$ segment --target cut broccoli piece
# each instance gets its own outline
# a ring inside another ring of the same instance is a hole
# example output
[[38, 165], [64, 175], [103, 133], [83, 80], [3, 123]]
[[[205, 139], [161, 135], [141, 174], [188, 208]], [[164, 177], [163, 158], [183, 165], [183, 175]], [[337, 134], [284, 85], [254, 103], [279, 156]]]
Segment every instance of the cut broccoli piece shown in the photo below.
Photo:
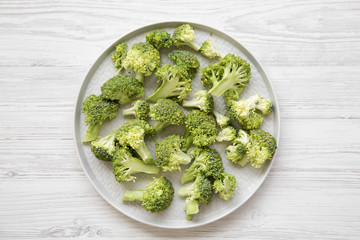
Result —
[[142, 203], [142, 207], [146, 210], [152, 212], [152, 213], [162, 211], [169, 207], [173, 199], [174, 195], [174, 189], [171, 182], [163, 176], [159, 178], [154, 178], [154, 180], [147, 185], [145, 190], [139, 190], [133, 191], [127, 190], [122, 200], [125, 201], [139, 201]]
[[218, 97], [223, 95], [225, 99], [239, 98], [240, 94], [247, 85], [249, 81], [251, 76], [251, 72], [250, 65], [244, 60], [239, 57], [232, 54], [229, 54], [222, 58], [219, 63], [211, 64], [204, 68], [200, 69], [202, 77], [202, 82], [204, 86], [211, 85], [212, 88], [208, 92]]
[[123, 110], [122, 114], [125, 116], [131, 115], [135, 116], [136, 119], [145, 120], [147, 120], [149, 116], [150, 108], [150, 104], [143, 100], [138, 100], [134, 102], [133, 101], [132, 107], [131, 107], [127, 109]]
[[231, 145], [226, 148], [226, 153], [227, 157], [231, 162], [239, 165], [243, 167], [249, 162], [249, 161], [246, 155], [246, 148], [244, 145], [240, 144], [233, 144], [235, 145]]
[[116, 48], [115, 52], [111, 54], [111, 58], [113, 62], [113, 64], [118, 70], [115, 75], [117, 75], [123, 68], [123, 62], [126, 57], [127, 53], [127, 47], [128, 47], [127, 43], [121, 43], [117, 45]]
[[215, 150], [207, 148], [196, 148], [191, 152], [192, 157], [195, 159], [189, 168], [185, 170], [181, 178], [181, 183], [184, 184], [191, 181], [195, 180], [197, 175], [201, 174], [207, 177], [211, 177], [217, 179], [221, 177], [221, 173], [225, 171], [222, 165], [222, 160], [220, 154]]
[[230, 122], [230, 118], [214, 110], [213, 113], [216, 119], [216, 123], [218, 124], [220, 128], [224, 128], [228, 126]]
[[160, 65], [160, 55], [158, 51], [149, 43], [140, 42], [131, 46], [131, 49], [127, 53], [126, 57], [123, 61], [123, 66], [126, 70], [133, 68], [135, 73], [135, 78], [139, 80], [143, 84], [144, 77], [151, 75], [154, 70]]
[[233, 141], [236, 137], [236, 129], [234, 127], [230, 126], [223, 128], [219, 133], [216, 138], [216, 141], [220, 142], [227, 141]]
[[211, 40], [207, 40], [203, 42], [201, 47], [200, 47], [199, 51], [202, 55], [211, 59], [216, 57], [220, 58], [224, 57], [223, 55], [214, 48], [213, 43]]
[[95, 140], [91, 142], [91, 150], [95, 157], [99, 159], [99, 160], [108, 161], [113, 161], [113, 156], [117, 149], [115, 145], [115, 140], [116, 130], [104, 137], [99, 137]]
[[180, 102], [188, 96], [192, 90], [191, 85], [192, 81], [188, 74], [187, 70], [183, 66], [165, 64], [157, 70], [155, 74], [158, 78], [161, 84], [155, 91], [152, 95], [146, 99], [150, 101], [155, 102], [159, 99], [164, 98], [171, 98], [176, 101]]
[[171, 34], [170, 34], [163, 30], [156, 30], [152, 32], [147, 34], [146, 37], [146, 42], [151, 44], [152, 45], [158, 50], [165, 47], [166, 48], [170, 48], [172, 45], [172, 41]]
[[88, 127], [87, 131], [84, 137], [83, 142], [90, 142], [96, 139], [100, 128], [104, 122], [107, 118], [110, 120], [114, 118], [117, 114], [119, 106], [117, 102], [109, 100], [103, 99], [102, 97], [92, 94], [85, 99], [82, 105], [82, 113], [86, 113], [85, 122]]
[[133, 101], [132, 97], [137, 96], [135, 97], [139, 97], [144, 96], [144, 89], [143, 84], [136, 80], [136, 79], [129, 76], [123, 75], [118, 75], [114, 77], [113, 77], [104, 83], [101, 88], [101, 93], [102, 91], [101, 97], [105, 98], [106, 99], [115, 100], [119, 101], [120, 104], [124, 104]]
[[197, 51], [201, 48], [195, 43], [195, 33], [192, 26], [188, 24], [183, 24], [175, 29], [172, 37], [173, 41], [173, 43], [177, 48], [181, 48], [186, 45], [187, 46], [195, 50], [196, 51]]
[[185, 107], [193, 107], [198, 108], [203, 111], [207, 113], [211, 113], [213, 110], [214, 105], [214, 101], [212, 95], [210, 94], [205, 90], [200, 90], [194, 94], [194, 99], [190, 100], [184, 100], [182, 104], [184, 108]]
[[163, 130], [168, 126], [172, 124], [175, 125], [180, 125], [184, 124], [184, 123], [186, 116], [179, 105], [175, 102], [169, 99], [159, 99], [155, 105], [151, 106], [150, 111], [150, 115], [151, 119], [156, 121], [155, 126], [154, 126], [157, 133], [161, 132]]
[[219, 193], [219, 195], [222, 199], [227, 200], [234, 196], [233, 195], [236, 189], [236, 180], [235, 176], [227, 173], [222, 173], [222, 177], [218, 179], [216, 179], [213, 186], [216, 193]]
[[188, 51], [184, 50], [174, 50], [168, 54], [168, 57], [173, 60], [173, 61], [176, 65], [181, 66], [186, 68], [191, 78], [194, 78], [194, 76], [198, 71], [200, 64], [196, 56], [192, 53]]
[[159, 168], [153, 165], [150, 165], [146, 164], [142, 161], [131, 154], [130, 151], [124, 148], [120, 148], [120, 149], [116, 151], [113, 157], [114, 161], [113, 162], [113, 172], [115, 176], [115, 178], [119, 183], [123, 183], [125, 181], [135, 181], [136, 177], [132, 175], [138, 173], [156, 174], [159, 172]]
[[149, 164], [153, 164], [153, 158], [146, 145], [144, 139], [145, 135], [153, 136], [155, 131], [153, 127], [150, 124], [143, 120], [134, 119], [123, 124], [121, 126], [117, 131], [116, 140], [121, 146], [125, 147], [129, 147], [133, 148], [145, 163]]

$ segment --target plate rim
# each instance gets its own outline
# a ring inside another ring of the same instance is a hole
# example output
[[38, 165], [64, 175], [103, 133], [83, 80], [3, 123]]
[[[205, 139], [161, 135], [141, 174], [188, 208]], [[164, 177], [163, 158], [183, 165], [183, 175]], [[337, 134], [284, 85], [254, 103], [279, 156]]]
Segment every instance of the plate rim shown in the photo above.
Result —
[[[271, 169], [277, 156], [280, 140], [280, 128], [281, 124], [279, 104], [274, 88], [269, 78], [260, 62], [249, 51], [246, 47], [222, 30], [219, 30], [200, 23], [186, 21], [162, 21], [146, 25], [144, 25], [124, 34], [103, 51], [92, 64], [90, 68], [87, 72], [83, 80], [78, 92], [74, 108], [73, 136], [76, 149], [76, 153], [80, 162], [80, 164], [87, 177], [97, 192], [107, 203], [126, 216], [132, 219], [147, 225], [160, 228], [169, 229], [185, 229], [199, 227], [216, 221], [234, 212], [247, 202], [259, 189], [263, 184], [265, 180], [268, 176]], [[117, 207], [110, 199], [110, 197], [96, 178], [92, 170], [85, 166], [86, 157], [81, 155], [80, 154], [80, 145], [82, 145], [82, 140], [80, 136], [80, 130], [77, 126], [80, 119], [82, 100], [80, 97], [85, 90], [85, 86], [89, 81], [92, 75], [96, 70], [100, 62], [105, 55], [110, 49], [114, 49], [115, 47], [122, 39], [137, 33], [138, 32], [142, 32], [153, 29], [167, 27], [162, 25], [180, 25], [187, 23], [191, 25], [195, 28], [198, 27], [209, 30], [209, 32], [215, 33], [220, 36], [240, 47], [257, 67], [259, 71], [264, 77], [266, 83], [270, 88], [275, 108], [274, 115], [277, 131], [275, 130], [277, 145], [277, 149], [263, 177], [253, 193], [248, 195], [242, 202], [233, 208], [226, 211], [216, 217], [207, 221], [190, 225], [176, 226], [166, 226], [143, 220], [141, 217], [137, 217], [130, 214]]]

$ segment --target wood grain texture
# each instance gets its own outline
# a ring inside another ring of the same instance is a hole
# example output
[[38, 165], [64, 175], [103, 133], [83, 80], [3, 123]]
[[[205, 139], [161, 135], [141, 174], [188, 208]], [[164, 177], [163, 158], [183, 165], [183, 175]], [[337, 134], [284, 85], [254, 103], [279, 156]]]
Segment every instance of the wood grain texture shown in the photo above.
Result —
[[[42, 239], [95, 237], [107, 239], [164, 239], [175, 238], [210, 239], [359, 239], [360, 233], [360, 78], [360, 1], [234, 1], [164, 1], [160, 0], [146, 1], [41, 1], [0, 1], [0, 239]], [[107, 204], [91, 185], [80, 166], [73, 141], [73, 110], [76, 97], [85, 74], [101, 52], [125, 33], [151, 23], [176, 20], [202, 23], [224, 31], [238, 40], [251, 51], [263, 65], [271, 80], [279, 99], [281, 110], [281, 140], [277, 159], [266, 181], [255, 195], [243, 206], [225, 218], [202, 227], [186, 230], [166, 230], [143, 225], [123, 215]]]

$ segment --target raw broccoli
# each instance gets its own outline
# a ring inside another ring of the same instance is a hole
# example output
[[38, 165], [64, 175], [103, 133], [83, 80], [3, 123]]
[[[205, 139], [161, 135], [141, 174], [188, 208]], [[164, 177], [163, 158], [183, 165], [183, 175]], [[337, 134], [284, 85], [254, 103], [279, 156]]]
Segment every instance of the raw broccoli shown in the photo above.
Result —
[[263, 121], [263, 117], [262, 114], [270, 114], [272, 107], [271, 101], [265, 100], [259, 94], [252, 96], [245, 100], [241, 100], [237, 101], [233, 100], [229, 100], [226, 105], [227, 111], [231, 119], [234, 120], [241, 125], [243, 129], [248, 130], [256, 129], [260, 127]]
[[131, 49], [127, 53], [126, 57], [123, 61], [123, 66], [126, 70], [133, 68], [135, 73], [135, 78], [139, 80], [143, 84], [144, 77], [151, 75], [154, 70], [160, 65], [160, 55], [158, 51], [149, 43], [140, 42], [131, 46]]
[[151, 106], [150, 110], [150, 114], [151, 119], [156, 121], [155, 126], [154, 126], [157, 133], [161, 132], [163, 130], [168, 126], [172, 124], [175, 125], [180, 125], [184, 124], [186, 116], [179, 105], [175, 102], [169, 99], [159, 99], [155, 105]]
[[127, 43], [121, 43], [116, 46], [116, 50], [115, 52], [111, 54], [111, 58], [115, 67], [119, 69], [116, 73], [115, 75], [119, 73], [123, 68], [123, 62], [126, 57], [127, 53], [127, 47], [128, 47]]
[[191, 157], [189, 156], [180, 149], [181, 143], [182, 138], [178, 135], [170, 135], [162, 141], [156, 143], [155, 164], [158, 167], [162, 169], [162, 171], [173, 171], [180, 170], [180, 163], [185, 165], [191, 163]]
[[120, 149], [116, 151], [113, 157], [113, 172], [115, 176], [115, 178], [119, 183], [123, 183], [125, 181], [135, 181], [136, 177], [131, 174], [134, 174], [139, 173], [156, 174], [159, 172], [159, 168], [158, 168], [154, 165], [149, 165], [145, 163], [141, 160], [133, 156], [129, 150], [124, 148], [120, 148]]
[[243, 130], [240, 129], [237, 137], [233, 142], [235, 143], [234, 144], [227, 147], [226, 151], [227, 157], [230, 161], [239, 165], [243, 167], [244, 166], [249, 162], [247, 155], [246, 156], [247, 146], [249, 141], [249, 137], [247, 133]]
[[200, 147], [209, 146], [214, 143], [218, 132], [215, 119], [213, 115], [206, 114], [205, 112], [196, 109], [189, 111], [188, 116], [187, 115], [185, 122], [186, 127], [186, 131], [184, 135], [184, 140], [182, 149], [185, 153], [192, 143], [196, 146]]
[[211, 59], [216, 57], [221, 58], [224, 56], [214, 48], [213, 43], [211, 40], [207, 40], [203, 42], [201, 47], [200, 47], [199, 51], [202, 55]]
[[82, 112], [86, 114], [85, 118], [85, 122], [88, 127], [87, 131], [84, 137], [83, 142], [90, 142], [96, 139], [100, 128], [106, 119], [109, 118], [109, 120], [113, 119], [117, 114], [119, 106], [117, 102], [105, 99], [100, 96], [95, 96], [97, 95], [92, 94], [85, 99], [82, 105]]
[[178, 192], [178, 195], [182, 197], [186, 197], [185, 209], [186, 217], [187, 220], [190, 221], [192, 220], [192, 215], [197, 214], [199, 211], [199, 207], [200, 203], [203, 203], [207, 205], [209, 204], [212, 198], [213, 194], [213, 187], [211, 181], [208, 179], [203, 175], [199, 174], [196, 178], [194, 182], [189, 186], [180, 188]]
[[174, 189], [171, 182], [163, 176], [159, 178], [156, 178], [146, 186], [146, 190], [141, 190], [133, 191], [127, 190], [122, 200], [125, 201], [139, 201], [142, 203], [142, 207], [146, 210], [152, 212], [158, 212], [164, 210], [169, 207], [173, 199], [174, 195]]
[[182, 66], [186, 68], [191, 78], [194, 78], [194, 76], [198, 71], [200, 64], [196, 56], [192, 53], [188, 51], [184, 50], [174, 50], [168, 54], [168, 57], [173, 60], [173, 62], [177, 65]]
[[191, 85], [192, 81], [188, 74], [187, 70], [183, 66], [165, 64], [157, 70], [155, 74], [158, 78], [161, 84], [155, 91], [152, 95], [146, 99], [150, 101], [155, 102], [159, 99], [164, 98], [171, 98], [176, 101], [180, 102], [188, 96], [192, 90]]
[[198, 108], [203, 111], [207, 113], [211, 113], [213, 110], [214, 105], [214, 101], [212, 95], [210, 94], [205, 90], [200, 90], [194, 94], [194, 99], [190, 100], [184, 100], [182, 104], [184, 108], [185, 107], [193, 107]]
[[207, 148], [196, 148], [191, 152], [192, 157], [195, 159], [189, 168], [185, 170], [181, 178], [181, 183], [184, 184], [191, 181], [195, 180], [197, 175], [201, 174], [207, 177], [211, 177], [217, 179], [221, 177], [221, 173], [225, 171], [222, 165], [222, 160], [220, 154], [215, 150]]
[[186, 45], [187, 46], [195, 50], [196, 51], [197, 51], [201, 48], [195, 43], [195, 34], [194, 30], [192, 26], [188, 24], [184, 24], [178, 27], [174, 30], [172, 38], [173, 38], [173, 43], [177, 48], [181, 48]]
[[230, 122], [230, 118], [214, 110], [213, 113], [216, 119], [216, 121], [220, 128], [224, 128], [228, 126]]
[[233, 141], [236, 137], [236, 129], [234, 127], [230, 126], [223, 128], [219, 133], [216, 138], [216, 141], [220, 142], [227, 141]]
[[145, 120], [147, 120], [149, 116], [150, 108], [150, 104], [143, 100], [138, 100], [134, 102], [133, 101], [132, 107], [131, 107], [127, 109], [123, 110], [122, 114], [125, 116], [131, 115], [135, 116], [136, 119]]
[[143, 120], [135, 119], [122, 124], [121, 126], [117, 131], [116, 140], [121, 146], [125, 147], [129, 147], [133, 148], [145, 163], [149, 164], [153, 164], [153, 158], [146, 145], [144, 140], [145, 134], [150, 136], [154, 135], [155, 130], [150, 124]]
[[226, 173], [222, 173], [222, 174], [221, 178], [215, 180], [214, 184], [213, 186], [216, 193], [219, 193], [219, 195], [222, 199], [227, 200], [234, 196], [233, 195], [236, 189], [236, 179], [234, 175]]
[[218, 97], [223, 95], [225, 99], [239, 98], [240, 94], [247, 85], [249, 81], [251, 76], [251, 72], [250, 65], [244, 60], [239, 57], [232, 54], [228, 54], [217, 63], [213, 64], [201, 69], [202, 83], [204, 86], [211, 85], [210, 93]]
[[152, 45], [158, 50], [165, 47], [166, 48], [170, 48], [172, 45], [172, 41], [171, 34], [170, 34], [163, 30], [154, 30], [156, 31], [147, 34], [146, 37], [146, 42], [151, 44]]
[[125, 104], [125, 103], [133, 101], [132, 97], [137, 96], [135, 97], [139, 97], [144, 96], [144, 89], [143, 84], [138, 81], [134, 78], [129, 76], [123, 75], [118, 75], [114, 77], [113, 77], [104, 83], [101, 88], [101, 93], [102, 91], [101, 97], [112, 100], [118, 100], [120, 104]]
[[115, 140], [116, 130], [104, 137], [99, 137], [95, 140], [91, 142], [91, 150], [95, 157], [99, 159], [99, 160], [108, 161], [113, 161], [113, 156], [117, 149], [115, 145]]

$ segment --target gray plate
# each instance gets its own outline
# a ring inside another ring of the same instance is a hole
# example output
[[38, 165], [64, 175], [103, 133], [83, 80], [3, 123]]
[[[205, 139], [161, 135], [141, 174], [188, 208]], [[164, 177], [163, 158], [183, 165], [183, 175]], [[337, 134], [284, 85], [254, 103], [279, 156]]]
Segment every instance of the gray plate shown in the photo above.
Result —
[[[127, 42], [130, 46], [134, 43], [145, 40], [146, 34], [156, 29], [163, 29], [171, 32], [183, 22], [164, 22], [143, 27], [127, 34], [113, 44], [98, 58], [89, 71], [80, 89], [75, 108], [74, 126], [76, 147], [81, 164], [90, 181], [102, 197], [115, 208], [124, 214], [143, 223], [158, 227], [178, 229], [200, 226], [217, 220], [229, 214], [246, 202], [260, 186], [268, 174], [276, 156], [261, 169], [255, 169], [250, 166], [241, 168], [230, 163], [226, 158], [225, 149], [229, 143], [216, 143], [212, 147], [222, 155], [226, 172], [236, 175], [238, 185], [236, 194], [232, 199], [225, 201], [214, 195], [212, 201], [208, 206], [202, 205], [200, 209], [200, 213], [193, 217], [193, 221], [189, 222], [185, 220], [184, 207], [184, 199], [175, 196], [171, 206], [163, 212], [152, 214], [146, 211], [137, 203], [124, 203], [120, 200], [126, 190], [142, 189], [154, 177], [143, 174], [138, 175], [135, 183], [128, 183], [120, 184], [114, 180], [110, 163], [99, 161], [92, 155], [88, 144], [81, 144], [87, 127], [84, 122], [84, 116], [81, 112], [81, 106], [84, 99], [91, 94], [100, 94], [100, 87], [107, 80], [112, 77], [116, 70], [113, 66], [109, 54], [114, 51], [117, 44], [121, 42]], [[218, 50], [224, 54], [231, 53], [238, 55], [249, 62], [252, 68], [252, 79], [242, 94], [242, 98], [246, 98], [254, 94], [258, 93], [271, 100], [274, 106], [273, 113], [266, 117], [261, 128], [269, 132], [279, 141], [280, 125], [279, 106], [272, 86], [262, 67], [252, 55], [237, 41], [224, 33], [217, 30], [200, 24], [190, 23], [195, 29], [196, 40], [198, 44], [210, 38]], [[122, 117], [121, 111], [130, 106], [128, 104], [120, 107], [118, 116], [111, 121], [105, 122], [98, 135], [104, 136], [120, 126], [124, 122], [130, 119]], [[181, 172], [161, 173], [172, 181], [176, 192], [181, 187], [180, 180]], [[151, 75], [145, 81], [146, 96], [150, 95], [157, 86], [156, 79]], [[166, 130], [154, 138], [160, 140], [170, 133], [184, 134], [184, 127], [174, 127]], [[220, 112], [225, 112], [223, 98], [215, 98], [215, 109]], [[198, 74], [193, 82], [193, 93], [203, 88], [200, 82], [200, 78]], [[162, 63], [172, 63], [166, 56], [171, 50], [161, 49]], [[212, 61], [197, 54], [201, 67], [207, 66]], [[154, 153], [155, 148], [154, 141], [147, 141], [150, 152]]]

